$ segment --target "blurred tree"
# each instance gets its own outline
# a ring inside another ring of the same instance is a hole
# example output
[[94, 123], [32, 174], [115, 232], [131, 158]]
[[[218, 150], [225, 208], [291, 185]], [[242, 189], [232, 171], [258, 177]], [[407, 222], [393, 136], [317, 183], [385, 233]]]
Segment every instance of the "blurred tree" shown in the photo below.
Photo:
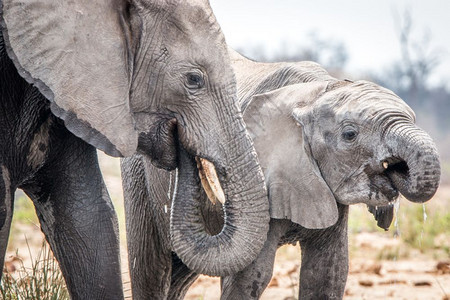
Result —
[[393, 89], [405, 96], [409, 103], [413, 106], [421, 109], [429, 99], [428, 90], [428, 82], [429, 78], [432, 73], [440, 63], [441, 54], [439, 50], [435, 48], [431, 48], [431, 32], [425, 31], [422, 36], [418, 37], [419, 36], [415, 31], [410, 9], [405, 9], [401, 17], [398, 13], [393, 14], [396, 22], [400, 47], [401, 59], [393, 64], [390, 71], [389, 82], [385, 82]]
[[428, 131], [436, 138], [443, 138], [450, 137], [450, 94], [443, 83], [436, 86], [431, 86], [429, 82], [430, 77], [439, 65], [443, 54], [438, 48], [431, 46], [432, 36], [429, 31], [425, 31], [420, 35], [414, 25], [412, 14], [410, 9], [405, 9], [402, 14], [395, 12], [393, 16], [395, 21], [399, 44], [400, 52], [400, 59], [394, 62], [379, 75], [372, 75], [371, 78], [378, 83], [389, 88], [395, 92], [411, 106], [415, 110], [419, 125]]
[[299, 47], [290, 53], [281, 50], [272, 57], [272, 61], [288, 61], [290, 62], [307, 60], [316, 62], [320, 64], [330, 71], [336, 71], [344, 69], [348, 59], [348, 53], [346, 47], [342, 42], [331, 39], [323, 38], [317, 33], [310, 31], [307, 46]]
[[252, 59], [263, 62], [288, 62], [303, 61], [307, 60], [316, 62], [320, 64], [332, 74], [338, 77], [339, 74], [342, 74], [344, 68], [348, 60], [348, 54], [347, 49], [343, 42], [334, 40], [329, 38], [323, 38], [318, 32], [310, 32], [308, 35], [308, 39], [307, 43], [293, 47], [285, 43], [282, 44], [280, 48], [271, 55], [267, 54], [266, 49], [260, 45], [251, 48], [241, 49], [236, 49], [240, 52]]

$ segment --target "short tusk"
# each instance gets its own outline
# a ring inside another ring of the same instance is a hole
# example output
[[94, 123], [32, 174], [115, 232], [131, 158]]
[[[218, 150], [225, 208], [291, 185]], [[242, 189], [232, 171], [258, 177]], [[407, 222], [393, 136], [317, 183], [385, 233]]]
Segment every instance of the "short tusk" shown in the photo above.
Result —
[[202, 185], [210, 201], [214, 204], [216, 204], [216, 200], [223, 204], [225, 203], [225, 196], [216, 172], [214, 165], [206, 159], [196, 157], [197, 165], [199, 172], [199, 176], [201, 180]]
[[389, 165], [387, 161], [384, 161], [382, 164], [384, 169], [387, 169]]
[[201, 164], [199, 159], [197, 158], [196, 158], [198, 170], [199, 170], [199, 178], [200, 176], [202, 186], [208, 198], [211, 202], [214, 206], [215, 205], [217, 200], [213, 193], [209, 184], [207, 180]]

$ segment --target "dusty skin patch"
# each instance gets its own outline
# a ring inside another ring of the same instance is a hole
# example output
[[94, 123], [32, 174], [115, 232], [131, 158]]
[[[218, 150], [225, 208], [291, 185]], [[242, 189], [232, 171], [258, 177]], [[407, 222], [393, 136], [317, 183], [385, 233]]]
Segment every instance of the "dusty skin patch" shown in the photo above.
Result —
[[4, 199], [0, 199], [3, 203], [0, 203], [0, 216], [3, 220], [0, 220], [0, 232], [1, 235], [6, 234], [8, 233], [5, 233], [1, 232], [1, 230], [6, 223], [7, 225], [10, 221], [12, 216], [11, 210], [10, 212], [9, 209], [11, 206], [11, 192], [9, 172], [7, 168], [6, 167], [2, 165], [1, 167], [1, 171], [3, 183], [4, 191], [4, 195], [0, 195], [0, 197], [4, 196]]
[[47, 152], [49, 140], [49, 129], [51, 125], [52, 121], [50, 117], [43, 123], [39, 129], [35, 134], [32, 141], [27, 158], [27, 162], [29, 166], [30, 166], [34, 169], [38, 168], [45, 160]]

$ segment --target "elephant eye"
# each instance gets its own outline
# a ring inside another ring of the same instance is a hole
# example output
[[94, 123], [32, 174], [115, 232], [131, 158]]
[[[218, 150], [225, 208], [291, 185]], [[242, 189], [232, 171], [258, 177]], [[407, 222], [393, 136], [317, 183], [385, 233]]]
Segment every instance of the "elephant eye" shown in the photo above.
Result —
[[353, 141], [357, 137], [358, 133], [356, 130], [352, 129], [346, 129], [342, 134], [342, 138], [347, 141]]
[[203, 76], [197, 73], [188, 73], [187, 76], [187, 84], [189, 88], [194, 89], [199, 89], [203, 87], [204, 85], [204, 81]]

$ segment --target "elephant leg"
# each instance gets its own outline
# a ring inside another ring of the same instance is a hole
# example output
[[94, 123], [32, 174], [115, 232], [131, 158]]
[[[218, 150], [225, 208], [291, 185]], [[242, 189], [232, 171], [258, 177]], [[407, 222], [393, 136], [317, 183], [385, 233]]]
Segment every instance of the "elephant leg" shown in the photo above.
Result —
[[348, 206], [338, 205], [339, 211], [339, 218], [337, 223], [331, 227], [321, 230], [307, 230], [305, 237], [301, 239], [300, 243], [302, 252], [302, 259], [300, 275], [299, 299], [342, 299], [348, 274], [348, 239], [347, 234]]
[[175, 253], [172, 253], [172, 273], [171, 284], [168, 299], [172, 300], [183, 299], [191, 285], [192, 285], [199, 276], [199, 274], [189, 269], [178, 257]]
[[[0, 267], [3, 269], [5, 254], [7, 246], [9, 235], [13, 212], [14, 205], [14, 190], [11, 186], [10, 178], [8, 169], [2, 165], [0, 167]], [[0, 272], [0, 279], [1, 279], [3, 272]]]
[[233, 275], [221, 278], [221, 284], [222, 292], [221, 299], [225, 300], [226, 299], [234, 300], [241, 299], [259, 299], [261, 295], [271, 280], [275, 256], [280, 239], [286, 232], [290, 225], [290, 221], [284, 220], [271, 219], [270, 226], [267, 239], [262, 250], [255, 260], [243, 270]]
[[99, 168], [96, 149], [71, 134], [62, 132], [60, 142], [53, 141], [47, 162], [34, 177], [21, 186], [33, 201], [43, 231], [59, 264], [72, 299], [123, 299], [119, 250], [118, 221]]
[[124, 195], [124, 199], [130, 275], [133, 299], [167, 299], [170, 287], [172, 259], [169, 238], [169, 205], [165, 207], [161, 200], [167, 198], [167, 191], [162, 187], [170, 181], [167, 172], [160, 170], [154, 170], [160, 173], [158, 177], [153, 176], [155, 182], [147, 182], [146, 171], [146, 164], [150, 162], [143, 156], [137, 155], [122, 159], [121, 164]]

